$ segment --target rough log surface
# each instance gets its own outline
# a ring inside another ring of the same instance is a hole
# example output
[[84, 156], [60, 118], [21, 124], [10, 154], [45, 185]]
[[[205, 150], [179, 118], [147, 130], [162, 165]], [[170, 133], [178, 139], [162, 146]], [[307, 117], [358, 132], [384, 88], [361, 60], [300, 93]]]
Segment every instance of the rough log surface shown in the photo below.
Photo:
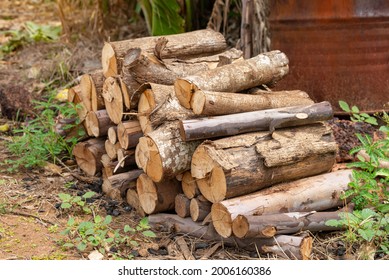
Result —
[[93, 176], [100, 172], [102, 168], [101, 157], [105, 152], [104, 144], [104, 140], [99, 138], [93, 138], [86, 141], [77, 143], [73, 150], [73, 154], [75, 157], [78, 166], [88, 175]]
[[175, 211], [178, 216], [182, 218], [189, 217], [190, 215], [190, 206], [191, 200], [185, 196], [186, 195], [180, 193], [180, 194], [177, 195], [175, 199]]
[[120, 145], [123, 149], [128, 149], [136, 147], [136, 146], [139, 142], [140, 137], [144, 136], [143, 135], [140, 124], [138, 120], [129, 120], [131, 121], [120, 122], [117, 127], [117, 137], [119, 141]]

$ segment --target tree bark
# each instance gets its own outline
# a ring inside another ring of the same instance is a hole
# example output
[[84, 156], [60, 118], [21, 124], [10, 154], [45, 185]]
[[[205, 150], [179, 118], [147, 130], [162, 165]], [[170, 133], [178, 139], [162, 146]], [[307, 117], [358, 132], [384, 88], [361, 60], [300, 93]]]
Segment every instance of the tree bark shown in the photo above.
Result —
[[269, 238], [275, 235], [296, 233], [302, 231], [318, 232], [325, 231], [331, 231], [342, 230], [338, 227], [327, 226], [326, 222], [330, 220], [339, 220], [340, 216], [339, 215], [340, 211], [322, 212], [310, 211], [312, 212], [295, 212], [275, 214], [259, 215], [239, 215], [232, 221], [232, 231], [235, 236], [239, 238], [249, 238], [256, 237]]
[[182, 181], [182, 189], [187, 198], [191, 199], [199, 195], [200, 193], [200, 191], [197, 185], [196, 179], [193, 177], [192, 176], [190, 170], [189, 171], [185, 171], [183, 174]]
[[198, 222], [203, 221], [207, 215], [211, 212], [211, 209], [212, 203], [204, 198], [201, 194], [200, 196], [191, 199], [190, 202], [190, 215], [193, 221]]
[[175, 198], [177, 194], [181, 193], [181, 186], [179, 182], [175, 179], [166, 181], [159, 183], [155, 183], [145, 174], [141, 174], [137, 181], [137, 191], [139, 198], [140, 204], [146, 214], [152, 214], [166, 211], [170, 211], [175, 209]]
[[[148, 83], [148, 88], [144, 90], [140, 97], [138, 105], [138, 117], [142, 130], [145, 135], [156, 129], [162, 124], [167, 121], [181, 120], [193, 117], [194, 115], [192, 111], [185, 108], [180, 105], [174, 93], [174, 87], [171, 86]], [[146, 88], [145, 84], [142, 88]]]
[[114, 77], [108, 77], [104, 82], [102, 95], [103, 95], [105, 107], [109, 116], [113, 123], [118, 124], [122, 121], [123, 117], [124, 109], [123, 95], [118, 78]]
[[325, 101], [320, 103], [316, 103], [311, 105], [280, 108], [234, 114], [205, 118], [186, 120], [180, 121], [180, 133], [183, 140], [188, 141], [206, 139], [233, 135], [257, 131], [264, 131], [268, 130], [273, 131], [277, 128], [281, 128], [311, 124], [316, 122], [328, 120], [333, 117], [333, 113], [332, 108], [329, 102]]
[[99, 138], [93, 138], [86, 141], [77, 143], [73, 150], [73, 154], [79, 167], [88, 175], [93, 176], [100, 172], [102, 168], [101, 157], [105, 152], [104, 144], [104, 140]]
[[230, 236], [232, 232], [232, 222], [238, 215], [251, 216], [256, 216], [280, 213], [298, 212], [321, 211], [341, 206], [342, 202], [340, 198], [341, 194], [348, 188], [348, 183], [350, 182], [351, 170], [341, 170], [338, 171], [306, 178], [286, 183], [279, 184], [263, 190], [243, 196], [238, 197], [226, 200], [213, 204], [211, 212], [214, 225], [216, 230], [221, 236], [226, 237]]
[[126, 73], [125, 70], [119, 78], [120, 87], [123, 95], [123, 104], [126, 110], [128, 111], [132, 110], [136, 110], [137, 107], [132, 105], [131, 100], [132, 97], [141, 85], [141, 84], [137, 82], [131, 74], [132, 73]]
[[271, 51], [273, 52], [264, 53], [249, 59], [240, 61], [213, 69], [199, 73], [199, 74], [177, 79], [174, 85], [176, 94], [182, 106], [189, 109], [193, 93], [197, 90], [205, 90], [223, 92], [238, 92], [264, 84], [274, 84], [285, 76], [288, 72], [288, 59], [285, 54], [279, 51]]
[[83, 96], [88, 96], [90, 101], [90, 111], [96, 111], [101, 110], [105, 108], [104, 101], [102, 94], [102, 90], [104, 82], [104, 76], [102, 70], [97, 70], [91, 73], [82, 75], [81, 77], [80, 84], [81, 92], [83, 92]]
[[178, 216], [182, 218], [189, 217], [190, 215], [190, 206], [191, 200], [185, 196], [186, 195], [179, 193], [175, 198], [175, 211]]
[[166, 179], [174, 178], [179, 174], [190, 169], [191, 159], [195, 149], [200, 143], [199, 141], [183, 142], [179, 136], [178, 125], [178, 121], [166, 123], [158, 128], [158, 129], [151, 132], [146, 136], [140, 138], [139, 143], [136, 148], [136, 161], [138, 166], [143, 169], [146, 174], [155, 182], [160, 182]]
[[138, 120], [129, 120], [131, 121], [120, 122], [117, 127], [117, 136], [121, 147], [126, 150], [132, 148], [136, 147], [136, 146], [139, 142], [140, 137], [144, 136], [143, 135], [140, 124]]
[[151, 227], [157, 230], [165, 230], [173, 231], [177, 233], [186, 234], [204, 240], [218, 242], [216, 241], [221, 241], [224, 245], [238, 248], [250, 251], [257, 251], [262, 254], [273, 254], [288, 259], [309, 259], [312, 251], [312, 238], [306, 235], [294, 236], [281, 235], [268, 239], [253, 238], [247, 239], [239, 239], [234, 237], [224, 238], [220, 237], [211, 224], [205, 226], [193, 221], [189, 218], [182, 218], [177, 215], [167, 214], [156, 214], [149, 216], [149, 223]]
[[153, 53], [158, 42], [158, 40], [164, 39], [168, 41], [161, 54], [161, 58], [182, 58], [193, 57], [203, 55], [203, 56], [218, 53], [225, 50], [227, 46], [224, 37], [221, 33], [208, 29], [207, 29], [179, 34], [163, 36], [146, 37], [106, 43], [104, 45], [102, 52], [102, 62], [103, 72], [106, 77], [117, 75], [121, 72], [123, 59], [129, 49], [138, 47], [147, 52]]
[[116, 174], [107, 178], [107, 179], [110, 183], [111, 187], [119, 191], [121, 197], [124, 198], [126, 194], [127, 189], [136, 187], [136, 182], [138, 178], [142, 173], [143, 175], [143, 171], [139, 169], [135, 169], [130, 171], [122, 173]]
[[215, 203], [225, 199], [250, 193], [277, 183], [288, 181], [315, 175], [331, 170], [335, 160], [337, 145], [333, 138], [331, 128], [322, 124], [311, 125], [279, 130], [272, 133], [266, 132], [261, 132], [245, 134], [212, 141], [205, 141], [197, 148], [192, 157], [191, 168], [192, 176], [196, 178], [201, 193], [210, 201]]
[[92, 136], [96, 137], [106, 136], [110, 127], [114, 126], [105, 109], [101, 110], [95, 111], [92, 111], [88, 112], [88, 113], [85, 120], [86, 125], [88, 128], [88, 130], [93, 134], [89, 136]]
[[260, 94], [247, 94], [223, 92], [216, 92], [201, 90], [194, 91], [191, 101], [191, 108], [196, 115], [205, 115], [210, 116], [234, 114], [239, 113], [278, 108], [296, 106], [304, 106], [311, 105], [314, 103], [307, 93], [299, 90], [279, 92], [268, 92]]

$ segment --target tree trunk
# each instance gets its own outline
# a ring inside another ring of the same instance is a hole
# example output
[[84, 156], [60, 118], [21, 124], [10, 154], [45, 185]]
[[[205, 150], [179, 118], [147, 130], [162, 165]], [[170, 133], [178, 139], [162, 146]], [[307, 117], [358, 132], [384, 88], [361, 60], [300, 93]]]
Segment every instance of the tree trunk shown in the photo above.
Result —
[[117, 135], [117, 126], [110, 126], [107, 132], [108, 139], [111, 143], [112, 144], [116, 144], [117, 140], [118, 142]]
[[146, 174], [155, 182], [160, 182], [166, 179], [174, 178], [179, 174], [190, 169], [192, 156], [196, 148], [201, 142], [197, 141], [185, 142], [182, 141], [179, 135], [178, 122], [168, 122], [157, 129], [151, 132], [146, 136], [140, 138], [139, 143], [136, 148], [136, 161], [138, 166], [143, 169]]
[[126, 202], [136, 210], [137, 214], [141, 217], [145, 217], [146, 215], [140, 204], [139, 197], [137, 193], [136, 188], [132, 189], [128, 189], [126, 193]]
[[85, 121], [86, 125], [88, 129], [92, 134], [91, 136], [97, 137], [106, 136], [108, 132], [108, 129], [114, 125], [108, 115], [106, 110], [104, 109], [102, 110], [94, 111], [90, 111], [87, 115]]
[[105, 108], [103, 96], [102, 98], [102, 90], [104, 82], [104, 78], [103, 71], [101, 70], [97, 70], [91, 73], [82, 75], [81, 77], [80, 84], [81, 92], [83, 92], [83, 96], [89, 96], [90, 104], [90, 108], [92, 111], [96, 111], [101, 110]]
[[238, 92], [264, 84], [273, 84], [280, 80], [287, 74], [289, 69], [288, 65], [289, 61], [285, 54], [279, 51], [271, 51], [273, 52], [264, 53], [249, 59], [240, 61], [213, 69], [199, 73], [199, 74], [177, 79], [174, 84], [175, 88], [175, 92], [182, 106], [189, 109], [193, 93], [197, 90], [205, 90], [223, 92]]
[[259, 215], [238, 215], [232, 222], [232, 233], [239, 238], [245, 238], [260, 237], [269, 238], [275, 235], [296, 233], [302, 231], [318, 232], [325, 231], [331, 231], [342, 230], [338, 227], [327, 226], [326, 222], [330, 220], [338, 220], [340, 219], [339, 215], [340, 211], [320, 212], [313, 211], [311, 212], [296, 212], [275, 214]]
[[123, 95], [118, 78], [113, 77], [109, 77], [104, 81], [103, 90], [103, 95], [105, 107], [110, 118], [113, 123], [118, 124], [122, 121], [123, 117], [124, 109]]
[[211, 212], [211, 209], [212, 203], [204, 198], [201, 194], [200, 196], [191, 199], [190, 202], [190, 215], [193, 221], [198, 222], [203, 221], [207, 215]]
[[250, 194], [222, 201], [218, 203], [214, 203], [211, 210], [212, 218], [215, 228], [220, 235], [224, 237], [230, 236], [232, 232], [232, 222], [238, 215], [251, 216], [256, 216], [280, 213], [298, 212], [321, 211], [341, 206], [342, 202], [340, 198], [341, 194], [348, 188], [348, 183], [350, 182], [351, 170], [341, 170], [339, 171], [315, 176], [273, 186], [269, 188]]
[[296, 106], [303, 106], [310, 105], [314, 103], [307, 93], [299, 90], [279, 92], [268, 92], [260, 94], [247, 94], [223, 92], [216, 92], [201, 90], [194, 91], [191, 101], [191, 108], [196, 115], [204, 115], [208, 116], [225, 115], [262, 110]]
[[200, 191], [197, 185], [196, 179], [193, 177], [192, 176], [190, 170], [189, 171], [185, 171], [183, 174], [182, 181], [182, 189], [187, 198], [191, 199], [199, 195], [200, 193]]
[[316, 122], [328, 120], [332, 118], [333, 114], [331, 106], [329, 102], [325, 101], [320, 103], [316, 103], [311, 105], [280, 108], [234, 114], [205, 118], [186, 120], [180, 121], [180, 133], [183, 140], [188, 141], [206, 139], [233, 135], [257, 131], [263, 131], [267, 130], [274, 131], [275, 128], [281, 128], [311, 124]]
[[185, 195], [180, 193], [175, 198], [175, 211], [178, 216], [182, 218], [189, 217], [190, 215], [190, 206], [191, 200], [186, 197]]
[[179, 34], [163, 36], [146, 37], [106, 43], [104, 45], [102, 52], [102, 64], [104, 76], [107, 77], [117, 75], [121, 72], [123, 59], [128, 50], [132, 48], [140, 48], [145, 51], [153, 53], [159, 40], [168, 40], [161, 54], [161, 58], [185, 58], [199, 56], [203, 56], [218, 53], [225, 50], [227, 46], [224, 37], [221, 33], [208, 29], [207, 29]]
[[129, 120], [131, 121], [120, 122], [117, 127], [117, 136], [121, 147], [126, 150], [132, 148], [136, 147], [136, 146], [139, 142], [140, 137], [144, 136], [143, 135], [140, 124], [138, 120]]
[[77, 143], [73, 150], [73, 154], [79, 167], [88, 175], [93, 176], [100, 172], [102, 168], [101, 157], [105, 152], [104, 144], [104, 140], [99, 138], [93, 138], [86, 141]]
[[[163, 123], [167, 121], [180, 120], [189, 118], [194, 116], [193, 112], [181, 106], [178, 101], [174, 93], [174, 87], [172, 86], [154, 84], [148, 83], [148, 88], [144, 90], [140, 97], [138, 105], [138, 119], [142, 128], [142, 130], [145, 135], [154, 130]], [[146, 88], [145, 84], [142, 88]]]
[[335, 160], [337, 146], [332, 136], [331, 128], [322, 124], [311, 125], [279, 130], [272, 133], [266, 132], [250, 133], [212, 141], [206, 141], [198, 147], [192, 157], [191, 168], [192, 176], [196, 178], [201, 193], [210, 201], [215, 203], [225, 199], [250, 193], [277, 183], [288, 181], [315, 175], [331, 170]]
[[173, 231], [177, 233], [185, 234], [208, 241], [213, 242], [221, 241], [224, 245], [238, 248], [250, 251], [258, 252], [262, 254], [273, 254], [288, 259], [308, 259], [312, 251], [312, 238], [306, 235], [296, 236], [279, 235], [269, 239], [249, 238], [251, 239], [239, 239], [234, 237], [224, 238], [219, 236], [211, 224], [205, 226], [193, 221], [189, 218], [182, 218], [177, 215], [167, 214], [157, 214], [149, 216], [149, 225], [156, 230]]
[[137, 181], [137, 191], [139, 198], [140, 204], [146, 214], [150, 214], [167, 211], [174, 210], [175, 208], [175, 198], [177, 194], [181, 193], [181, 186], [179, 182], [175, 179], [166, 181], [159, 183], [155, 183], [145, 174], [141, 174]]

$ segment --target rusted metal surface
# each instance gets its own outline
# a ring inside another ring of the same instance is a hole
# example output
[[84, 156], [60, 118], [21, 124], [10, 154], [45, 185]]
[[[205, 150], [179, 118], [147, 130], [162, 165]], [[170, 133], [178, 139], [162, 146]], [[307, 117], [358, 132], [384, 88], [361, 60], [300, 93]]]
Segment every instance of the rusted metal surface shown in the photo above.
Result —
[[389, 1], [382, 0], [274, 0], [270, 1], [270, 26], [271, 48], [282, 50], [288, 57], [290, 61], [290, 70], [288, 76], [277, 84], [276, 89], [298, 89], [306, 91], [316, 102], [328, 101], [333, 105], [334, 111], [338, 113], [342, 112], [338, 105], [338, 100], [344, 100], [351, 105], [356, 105], [362, 110], [368, 112], [375, 112], [389, 109]]

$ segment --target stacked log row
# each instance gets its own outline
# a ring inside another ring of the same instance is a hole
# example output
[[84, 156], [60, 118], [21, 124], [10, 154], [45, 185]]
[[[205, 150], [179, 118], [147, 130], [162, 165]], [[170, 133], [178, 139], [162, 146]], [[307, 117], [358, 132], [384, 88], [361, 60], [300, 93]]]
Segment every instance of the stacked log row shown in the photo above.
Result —
[[188, 234], [201, 234], [202, 238], [213, 240], [222, 238], [225, 244], [237, 244], [243, 248], [258, 248], [259, 252], [276, 254], [289, 258], [308, 259], [312, 248], [312, 238], [305, 234], [301, 236], [288, 236], [306, 231], [336, 230], [325, 225], [326, 220], [339, 218], [340, 194], [347, 189], [351, 171], [330, 172], [335, 162], [337, 147], [330, 128], [324, 122], [332, 117], [332, 108], [328, 102], [315, 103], [307, 93], [297, 90], [274, 92], [269, 89], [289, 72], [288, 57], [280, 51], [273, 51], [242, 60], [242, 53], [234, 49], [227, 50], [225, 40], [222, 35], [209, 29], [162, 37], [151, 37], [106, 43], [102, 51], [102, 70], [83, 76], [80, 84], [72, 89], [68, 99], [79, 104], [78, 114], [91, 138], [76, 145], [74, 155], [81, 169], [89, 175], [103, 174], [103, 191], [112, 198], [122, 199], [134, 207], [140, 216], [149, 215], [150, 224], [164, 226]]

